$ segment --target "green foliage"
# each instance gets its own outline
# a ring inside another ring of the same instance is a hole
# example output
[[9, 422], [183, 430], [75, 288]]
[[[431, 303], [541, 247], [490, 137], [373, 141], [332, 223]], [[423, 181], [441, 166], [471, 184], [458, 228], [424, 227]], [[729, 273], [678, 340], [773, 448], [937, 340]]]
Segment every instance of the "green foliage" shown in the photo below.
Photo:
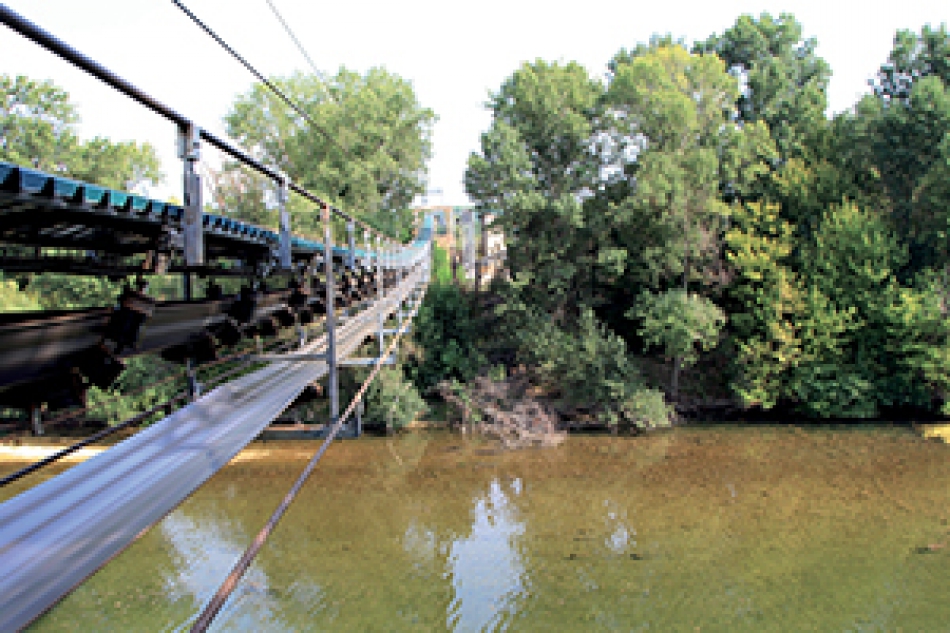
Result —
[[[95, 419], [103, 419], [112, 425], [121, 422], [170, 399], [184, 388], [184, 380], [180, 378], [159, 384], [165, 378], [174, 374], [181, 374], [181, 367], [163, 360], [158, 356], [151, 353], [125, 359], [126, 368], [114, 385], [104, 391], [92, 385], [87, 392], [88, 417]], [[156, 413], [156, 419], [163, 417], [164, 413]]]
[[803, 310], [800, 282], [788, 263], [794, 246], [792, 225], [780, 219], [777, 206], [755, 203], [734, 208], [734, 226], [726, 235], [727, 259], [733, 270], [734, 279], [726, 294], [734, 310], [730, 314], [730, 327], [736, 352], [733, 358], [732, 389], [745, 406], [758, 405], [766, 409], [772, 408], [784, 394], [788, 373], [801, 355], [797, 321]]
[[629, 354], [622, 339], [598, 322], [590, 309], [583, 311], [576, 326], [568, 330], [557, 326], [552, 321], [537, 313], [531, 315], [531, 326], [521, 329], [521, 353], [525, 359], [537, 372], [547, 388], [560, 394], [562, 403], [570, 407], [590, 410], [612, 426], [622, 423], [635, 425], [639, 428], [667, 426], [671, 423], [671, 410], [666, 406], [660, 393], [645, 387], [639, 371]]
[[39, 298], [35, 293], [28, 291], [21, 291], [16, 281], [7, 279], [0, 278], [0, 302], [3, 312], [14, 312], [37, 311], [42, 309]]
[[442, 381], [455, 379], [464, 382], [473, 379], [485, 363], [485, 358], [477, 346], [483, 337], [477, 313], [471, 297], [455, 285], [433, 282], [428, 288], [425, 299], [413, 324], [412, 338], [415, 349], [407, 364], [407, 372], [419, 390], [426, 392]]
[[72, 275], [57, 273], [41, 273], [30, 277], [29, 289], [34, 293], [43, 309], [50, 310], [98, 307], [104, 307], [114, 305], [122, 291], [123, 283], [111, 281], [107, 278]]
[[612, 111], [613, 143], [626, 157], [620, 161], [632, 185], [627, 195], [608, 206], [626, 253], [627, 268], [640, 270], [634, 273], [636, 281], [656, 287], [675, 277], [681, 277], [684, 288], [697, 281], [707, 285], [719, 285], [722, 266], [721, 239], [730, 211], [721, 194], [727, 188], [733, 196], [741, 196], [762, 175], [775, 151], [763, 125], [738, 126], [731, 120], [737, 93], [736, 83], [717, 56], [690, 54], [683, 46], [665, 44], [642, 52], [628, 62], [617, 65], [606, 97]]
[[855, 364], [849, 346], [862, 329], [854, 308], [839, 308], [814, 287], [805, 294], [805, 313], [800, 323], [801, 357], [790, 373], [787, 390], [799, 403], [799, 407], [805, 415], [821, 417], [872, 417], [877, 411], [873, 392], [874, 386], [864, 367]]
[[950, 370], [947, 360], [950, 329], [942, 312], [940, 295], [933, 290], [934, 275], [916, 287], [901, 287], [896, 274], [908, 255], [882, 217], [845, 204], [826, 213], [811, 243], [805, 250], [803, 276], [807, 288], [800, 330], [801, 355], [790, 376], [789, 389], [806, 413], [826, 417], [872, 417], [884, 406], [929, 406], [935, 389], [945, 390]]
[[919, 34], [909, 30], [902, 29], [897, 32], [894, 39], [894, 45], [887, 62], [880, 66], [874, 84], [875, 93], [879, 98], [887, 100], [907, 100], [915, 83], [924, 77], [933, 76], [938, 78], [946, 85], [950, 85], [950, 35], [947, 30], [946, 24], [942, 24], [938, 29], [926, 24]]
[[493, 113], [492, 128], [481, 137], [481, 152], [470, 155], [465, 178], [466, 190], [481, 208], [501, 209], [502, 214], [497, 221], [505, 232], [507, 251], [507, 264], [512, 277], [521, 281], [525, 292], [531, 293], [530, 301], [558, 314], [576, 311], [577, 303], [590, 304], [593, 289], [589, 281], [599, 258], [591, 248], [593, 236], [587, 224], [600, 222], [581, 203], [582, 194], [594, 187], [599, 167], [590, 146], [603, 88], [590, 78], [582, 65], [572, 62], [565, 65], [537, 60], [532, 63], [525, 63], [506, 80], [488, 104]]
[[22, 165], [32, 166], [45, 171], [58, 172], [72, 157], [78, 142], [75, 133], [75, 124], [78, 120], [75, 107], [69, 100], [68, 94], [49, 81], [35, 82], [24, 76], [11, 77], [7, 75], [0, 75], [0, 89], [4, 98], [0, 110], [0, 159]]
[[[410, 82], [381, 68], [375, 68], [362, 75], [341, 68], [335, 76], [325, 78], [302, 74], [271, 79], [281, 90], [302, 107], [324, 132], [300, 121], [297, 115], [260, 83], [238, 98], [226, 118], [229, 133], [241, 146], [251, 148], [258, 159], [287, 173], [294, 181], [340, 207], [351, 211], [372, 225], [394, 236], [404, 237], [403, 228], [411, 225], [408, 209], [414, 197], [425, 190], [425, 163], [431, 155], [431, 131], [436, 118], [433, 112], [419, 105]], [[301, 210], [294, 214], [298, 217], [298, 230], [313, 234], [319, 231], [317, 215]], [[249, 177], [237, 171], [230, 186], [238, 190]]]
[[776, 19], [766, 12], [758, 17], [743, 15], [721, 35], [712, 35], [705, 41], [694, 44], [694, 52], [716, 53], [730, 71], [744, 80], [745, 89], [736, 100], [739, 117], [744, 122], [763, 122], [770, 131], [782, 160], [810, 155], [810, 136], [824, 121], [824, 113], [827, 106], [826, 90], [831, 74], [830, 66], [816, 54], [817, 40], [802, 36], [802, 27], [791, 14], [783, 13]]
[[427, 410], [427, 406], [413, 383], [406, 378], [401, 367], [382, 368], [368, 389], [365, 398], [364, 423], [369, 424], [386, 426], [396, 429], [406, 426]]
[[666, 358], [677, 359], [685, 366], [693, 365], [698, 359], [698, 350], [709, 351], [718, 344], [720, 332], [726, 321], [725, 313], [707, 298], [677, 288], [669, 291], [655, 294], [647, 290], [638, 297], [635, 307], [628, 312], [628, 317], [639, 319], [642, 323], [639, 332], [646, 345], [661, 347]]

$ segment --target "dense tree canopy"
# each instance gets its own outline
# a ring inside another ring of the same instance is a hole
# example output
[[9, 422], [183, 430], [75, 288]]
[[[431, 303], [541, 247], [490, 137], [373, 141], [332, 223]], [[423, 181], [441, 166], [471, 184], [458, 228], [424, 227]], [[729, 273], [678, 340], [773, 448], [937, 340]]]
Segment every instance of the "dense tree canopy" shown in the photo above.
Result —
[[[572, 335], [595, 349], [618, 334], [644, 362], [658, 351], [672, 369], [669, 382], [654, 383], [677, 399], [678, 368], [705, 362], [726, 368], [718, 376], [742, 405], [769, 409], [781, 404], [813, 417], [869, 417], [895, 407], [930, 407], [946, 402], [950, 376], [950, 328], [945, 324], [950, 296], [950, 101], [947, 27], [897, 32], [893, 52], [877, 73], [874, 90], [850, 111], [828, 119], [826, 89], [831, 70], [792, 15], [740, 16], [733, 26], [689, 47], [667, 35], [619, 52], [609, 61], [606, 82], [593, 81], [577, 64], [536, 61], [516, 70], [489, 103], [494, 118], [466, 172], [467, 191], [480, 205], [502, 209], [513, 277], [503, 309], [511, 313], [554, 316], [541, 341], [536, 334], [529, 345], [546, 349], [546, 358], [568, 356]], [[637, 372], [635, 364], [594, 379], [617, 385]]]
[[818, 42], [813, 38], [803, 39], [801, 25], [789, 14], [782, 14], [777, 20], [764, 12], [758, 19], [745, 14], [721, 35], [712, 35], [705, 41], [694, 44], [694, 51], [717, 54], [743, 87], [737, 98], [738, 116], [744, 122], [763, 121], [771, 132], [782, 158], [800, 157], [807, 153], [808, 137], [823, 120], [827, 102], [825, 91], [831, 74], [829, 65], [814, 53]]

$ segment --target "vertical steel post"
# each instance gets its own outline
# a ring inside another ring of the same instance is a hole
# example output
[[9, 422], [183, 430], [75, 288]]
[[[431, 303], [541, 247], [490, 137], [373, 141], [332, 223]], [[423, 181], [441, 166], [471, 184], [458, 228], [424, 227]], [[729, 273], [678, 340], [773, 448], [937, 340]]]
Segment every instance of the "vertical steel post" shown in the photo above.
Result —
[[369, 231], [364, 229], [363, 235], [364, 241], [364, 256], [361, 264], [364, 271], [368, 271], [370, 267], [371, 263], [369, 254], [371, 250], [370, 245], [370, 240]]
[[328, 387], [330, 406], [330, 425], [335, 424], [339, 416], [338, 370], [337, 366], [335, 332], [336, 326], [336, 315], [334, 289], [333, 256], [333, 241], [331, 215], [329, 205], [325, 203], [322, 206], [322, 220], [324, 224], [324, 251], [326, 286], [326, 307], [327, 354], [328, 374]]
[[287, 203], [289, 199], [289, 192], [288, 179], [286, 175], [282, 175], [279, 182], [277, 196], [279, 212], [280, 238], [279, 264], [281, 269], [287, 270], [291, 268], [292, 264], [291, 257], [291, 232], [289, 211], [287, 208]]
[[[382, 276], [383, 274], [382, 261], [381, 239], [377, 234], [376, 239], [376, 284], [377, 304], [381, 304], [383, 296], [383, 281]], [[385, 350], [384, 333], [383, 335], [384, 323], [384, 317], [380, 310], [377, 314], [379, 353], [380, 358]]]
[[355, 269], [355, 224], [353, 220], [349, 220], [347, 223], [346, 228], [348, 236], [348, 245], [349, 251], [347, 265], [350, 270]]
[[197, 379], [196, 366], [193, 358], [186, 358], [186, 364], [187, 389], [189, 401], [194, 402], [201, 394], [201, 386]]
[[192, 123], [187, 126], [179, 129], [179, 156], [184, 162], [184, 211], [183, 222], [184, 256], [186, 267], [204, 265], [203, 227], [202, 222], [202, 195], [201, 178], [197, 171], [197, 164], [200, 158], [200, 129]]

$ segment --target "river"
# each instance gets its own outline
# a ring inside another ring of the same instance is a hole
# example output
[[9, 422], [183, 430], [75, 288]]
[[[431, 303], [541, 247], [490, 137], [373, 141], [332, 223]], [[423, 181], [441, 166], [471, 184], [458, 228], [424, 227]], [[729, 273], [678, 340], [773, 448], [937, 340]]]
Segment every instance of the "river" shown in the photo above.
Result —
[[[851, 429], [716, 426], [682, 428], [645, 437], [573, 436], [558, 448], [500, 452], [491, 443], [442, 431], [338, 442], [330, 450], [212, 626], [223, 631], [950, 631], [950, 448], [897, 428]], [[34, 624], [35, 631], [185, 631], [288, 489], [317, 445], [305, 442], [255, 443], [161, 522]], [[0, 501], [52, 474], [54, 470], [0, 491]], [[20, 465], [6, 461], [1, 473]]]

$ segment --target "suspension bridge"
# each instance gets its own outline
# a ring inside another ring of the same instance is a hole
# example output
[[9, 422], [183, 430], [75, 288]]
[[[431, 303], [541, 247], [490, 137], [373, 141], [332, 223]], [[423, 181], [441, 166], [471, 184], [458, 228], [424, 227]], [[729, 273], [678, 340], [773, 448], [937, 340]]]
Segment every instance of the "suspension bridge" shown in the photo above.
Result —
[[[318, 381], [326, 381], [329, 416], [326, 438], [295, 485], [194, 626], [202, 631], [212, 619], [331, 441], [346, 428], [358, 435], [358, 402], [382, 365], [392, 363], [394, 352], [422, 302], [429, 279], [433, 229], [431, 216], [420, 219], [413, 242], [401, 245], [321, 198], [155, 99], [29, 21], [0, 4], [0, 22], [172, 122], [177, 128], [183, 179], [183, 203], [179, 205], [44, 172], [29, 166], [0, 162], [0, 270], [13, 274], [54, 272], [130, 280], [114, 306], [82, 310], [0, 315], [0, 407], [28, 411], [33, 434], [44, 433], [44, 412], [62, 411], [61, 420], [81, 412], [89, 386], [110, 387], [121, 374], [128, 356], [150, 352], [183, 365], [187, 388], [171, 399], [0, 480], [1, 486], [21, 478], [77, 449], [160, 414], [162, 419], [92, 458], [0, 505], [0, 630], [23, 629], [186, 499]], [[278, 227], [262, 227], [204, 209], [198, 161], [206, 143], [274, 182], [279, 220]], [[319, 210], [323, 239], [292, 234], [288, 196], [301, 195]], [[339, 369], [355, 365], [372, 367], [369, 377], [341, 414], [339, 398]], [[159, 302], [148, 295], [146, 276], [180, 275], [183, 299]], [[226, 370], [211, 381], [199, 379], [201, 369], [217, 365]], [[369, 341], [375, 351], [371, 357], [356, 357]], [[342, 229], [347, 236], [336, 246], [334, 235]], [[222, 286], [241, 287], [229, 296]], [[469, 253], [466, 268], [476, 264]], [[196, 280], [207, 280], [202, 292]]]

